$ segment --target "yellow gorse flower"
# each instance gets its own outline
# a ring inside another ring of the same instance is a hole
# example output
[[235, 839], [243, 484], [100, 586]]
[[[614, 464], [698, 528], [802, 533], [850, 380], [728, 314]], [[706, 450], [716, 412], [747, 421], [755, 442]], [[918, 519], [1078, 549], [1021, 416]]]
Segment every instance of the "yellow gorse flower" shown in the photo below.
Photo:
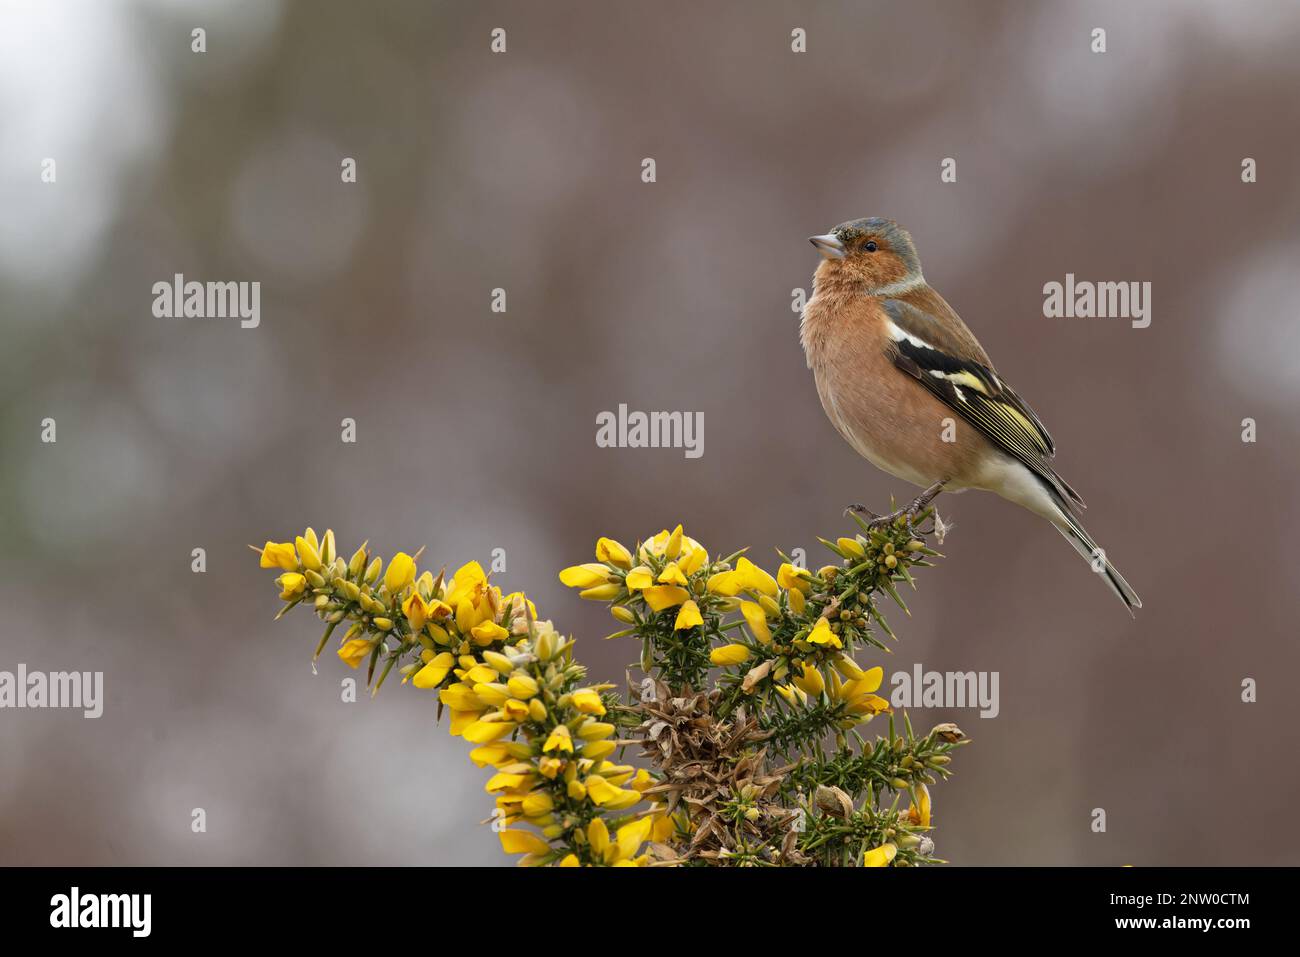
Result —
[[290, 543], [275, 543], [268, 540], [261, 551], [260, 568], [279, 568], [285, 571], [298, 571], [300, 567], [294, 545]]
[[645, 565], [640, 565], [629, 571], [625, 579], [626, 587], [630, 590], [640, 590], [654, 586], [654, 577], [650, 568]]
[[[327, 626], [321, 649], [339, 625], [338, 658], [354, 669], [367, 661], [367, 682], [376, 691], [392, 669], [404, 682], [435, 694], [448, 713], [449, 732], [470, 744], [470, 760], [488, 772], [485, 788], [495, 801], [502, 848], [525, 864], [636, 866], [664, 853], [658, 843], [689, 847], [701, 822], [685, 803], [668, 814], [667, 774], [615, 763], [633, 706], [610, 709], [601, 694], [614, 686], [591, 683], [572, 656], [572, 641], [559, 634], [521, 591], [503, 595], [478, 562], [467, 562], [450, 575], [420, 572], [413, 557], [401, 551], [386, 566], [363, 545], [347, 560], [338, 555], [332, 530], [319, 537], [309, 528], [291, 543], [268, 542], [259, 550], [261, 567], [278, 569], [281, 599], [313, 608]], [[608, 601], [614, 617], [642, 640], [644, 670], [659, 675], [656, 687], [703, 689], [710, 668], [740, 668], [714, 685], [713, 708], [743, 704], [746, 713], [781, 722], [776, 748], [833, 730], [843, 748], [845, 730], [891, 708], [877, 692], [883, 680], [883, 668], [862, 669], [853, 658], [868, 616], [880, 617], [864, 594], [876, 590], [868, 576], [902, 574], [922, 545], [871, 530], [871, 537], [840, 538], [832, 547], [845, 563], [811, 572], [785, 561], [774, 576], [738, 552], [713, 563], [704, 547], [677, 525], [629, 548], [608, 537], [596, 541], [595, 561], [566, 567], [559, 579], [586, 599]], [[929, 780], [944, 776], [948, 758], [934, 748], [934, 731], [920, 751], [909, 730], [902, 763], [892, 749], [888, 788], [912, 794], [906, 813], [873, 826], [891, 839], [865, 852], [854, 846], [867, 867], [912, 862], [929, 854], [913, 829], [931, 827]], [[767, 819], [748, 784], [734, 795], [747, 828]], [[718, 637], [743, 626], [753, 638], [718, 644]], [[717, 860], [748, 853], [742, 845], [725, 844]], [[629, 811], [643, 800], [651, 803], [641, 812]]]
[[883, 668], [873, 667], [857, 678], [846, 681], [839, 689], [838, 700], [843, 702], [851, 713], [868, 716], [892, 711], [887, 700], [873, 693], [880, 687], [883, 675]]
[[864, 855], [863, 866], [868, 867], [882, 867], [887, 866], [893, 861], [897, 854], [897, 847], [891, 843], [887, 843], [866, 851]]
[[908, 818], [911, 823], [920, 827], [929, 828], [931, 824], [931, 800], [928, 787], [922, 782], [916, 789], [916, 795], [908, 810]]
[[676, 561], [684, 574], [690, 575], [707, 563], [708, 553], [699, 542], [683, 534], [682, 526], [678, 525], [672, 532], [664, 530], [643, 543], [638, 550], [640, 561], [645, 562], [651, 555], [663, 557], [671, 561]]
[[446, 677], [455, 663], [453, 656], [447, 652], [443, 652], [436, 654], [432, 654], [427, 663], [414, 675], [412, 682], [417, 688], [426, 689], [438, 687]]
[[599, 561], [611, 564], [626, 570], [631, 568], [632, 557], [630, 552], [620, 543], [614, 540], [602, 537], [596, 543], [596, 556]]
[[680, 605], [690, 599], [690, 593], [685, 589], [677, 585], [655, 585], [643, 589], [642, 594], [646, 603], [653, 611], [658, 612]]
[[572, 700], [573, 705], [580, 713], [604, 716], [606, 709], [598, 693], [591, 689], [581, 689], [573, 693]]
[[397, 596], [416, 579], [416, 566], [411, 556], [404, 552], [399, 552], [393, 557], [384, 576], [384, 583], [390, 595]]
[[590, 563], [582, 565], [572, 566], [560, 571], [559, 579], [565, 586], [585, 589], [608, 583], [611, 577], [610, 571], [604, 564], [594, 563]]
[[421, 631], [428, 619], [428, 606], [417, 590], [412, 592], [402, 604], [402, 610], [415, 633]]
[[351, 668], [356, 669], [371, 653], [377, 643], [376, 641], [357, 638], [346, 642], [337, 650], [338, 657]]
[[755, 602], [741, 602], [740, 610], [754, 638], [765, 645], [771, 643], [772, 637], [766, 614], [762, 606]]
[[789, 563], [782, 563], [778, 570], [777, 581], [779, 586], [788, 591], [800, 591], [805, 597], [811, 593], [810, 575], [806, 570], [795, 566]]
[[679, 631], [702, 625], [703, 621], [698, 605], [692, 600], [687, 600], [682, 604], [674, 624], [674, 630]]
[[750, 650], [743, 644], [733, 643], [711, 649], [710, 659], [713, 664], [724, 667], [738, 664], [750, 658]]
[[820, 670], [806, 662], [800, 662], [801, 673], [792, 679], [795, 685], [809, 696], [816, 697], [821, 694], [825, 687], [825, 682]]
[[305, 592], [307, 585], [307, 580], [304, 575], [294, 572], [288, 572], [277, 577], [277, 583], [281, 589], [280, 599], [288, 600], [296, 598]]
[[823, 617], [818, 620], [807, 638], [808, 644], [838, 648], [843, 648], [841, 640], [831, 631], [828, 620]]

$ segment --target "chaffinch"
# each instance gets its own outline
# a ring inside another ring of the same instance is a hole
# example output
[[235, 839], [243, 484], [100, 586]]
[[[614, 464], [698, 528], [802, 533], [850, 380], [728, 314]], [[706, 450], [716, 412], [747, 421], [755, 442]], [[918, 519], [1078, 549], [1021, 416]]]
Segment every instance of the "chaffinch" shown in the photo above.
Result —
[[802, 315], [800, 337], [824, 409], [834, 426], [856, 451], [882, 470], [926, 489], [910, 506], [880, 521], [904, 515], [909, 523], [942, 490], [982, 489], [993, 492], [1049, 520], [1105, 580], [1130, 611], [1142, 605], [1140, 599], [1079, 522], [1074, 511], [1085, 506], [1081, 498], [1051, 467], [1055, 443], [1035, 413], [998, 374], [976, 338], [946, 301], [927, 284], [909, 232], [890, 220], [871, 218], [848, 222], [810, 240], [823, 258], [814, 275], [814, 292]]

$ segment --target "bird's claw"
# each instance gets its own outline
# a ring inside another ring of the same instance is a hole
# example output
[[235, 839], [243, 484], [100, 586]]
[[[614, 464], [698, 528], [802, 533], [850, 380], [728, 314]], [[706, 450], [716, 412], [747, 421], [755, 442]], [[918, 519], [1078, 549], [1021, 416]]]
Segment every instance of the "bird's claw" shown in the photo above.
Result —
[[929, 487], [906, 507], [894, 511], [886, 515], [878, 515], [861, 505], [855, 504], [846, 509], [845, 514], [855, 513], [864, 514], [869, 517], [867, 524], [869, 528], [878, 529], [893, 525], [900, 517], [904, 522], [904, 526], [911, 537], [924, 543], [926, 540], [925, 535], [916, 529], [914, 523], [917, 516], [923, 513], [942, 490], [945, 483], [939, 482]]
[[904, 520], [904, 526], [913, 538], [924, 541], [924, 536], [915, 529], [914, 520], [920, 511], [910, 506], [882, 516], [874, 516], [868, 523], [869, 527], [875, 529], [884, 528], [895, 524], [900, 518]]

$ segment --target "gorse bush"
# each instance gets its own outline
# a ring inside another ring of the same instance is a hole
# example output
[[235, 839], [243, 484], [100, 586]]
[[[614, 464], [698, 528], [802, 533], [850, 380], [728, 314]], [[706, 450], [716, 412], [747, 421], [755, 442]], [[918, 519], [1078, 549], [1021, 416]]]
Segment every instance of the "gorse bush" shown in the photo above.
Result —
[[[574, 639], [562, 636], [521, 591], [504, 595], [475, 561], [449, 575], [417, 569], [420, 554], [397, 553], [386, 566], [363, 545], [347, 560], [337, 554], [332, 531], [319, 538], [310, 528], [292, 543], [267, 542], [260, 551], [262, 567], [280, 569], [281, 615], [303, 604], [327, 622], [316, 655], [341, 631], [337, 656], [353, 669], [365, 665], [367, 684], [375, 694], [394, 671], [417, 689], [434, 694], [451, 732], [471, 745], [470, 760], [492, 771], [485, 788], [497, 804], [492, 818], [504, 850], [527, 864], [657, 866], [678, 864], [904, 866], [935, 862], [930, 786], [947, 777], [953, 750], [966, 742], [957, 726], [943, 723], [922, 736], [881, 697], [882, 667], [863, 668], [854, 656], [896, 639], [879, 606], [885, 596], [907, 611], [898, 589], [937, 554], [905, 520], [868, 523], [856, 517], [856, 534], [824, 543], [836, 560], [813, 572], [784, 559], [774, 577], [740, 552], [716, 559], [678, 526], [628, 548], [609, 538], [598, 539], [594, 561], [563, 569], [559, 578], [586, 599], [605, 602], [622, 628], [609, 638], [640, 642], [641, 679], [631, 681], [624, 697], [610, 683], [593, 683], [574, 655]], [[868, 740], [863, 726], [883, 715], [888, 733]], [[621, 763], [630, 750], [641, 764]]]

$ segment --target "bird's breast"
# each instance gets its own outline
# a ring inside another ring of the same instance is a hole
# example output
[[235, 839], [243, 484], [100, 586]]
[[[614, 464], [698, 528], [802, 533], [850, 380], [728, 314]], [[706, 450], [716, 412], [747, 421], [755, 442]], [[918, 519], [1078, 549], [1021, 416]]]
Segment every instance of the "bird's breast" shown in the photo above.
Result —
[[941, 480], [961, 482], [980, 452], [982, 438], [958, 421], [956, 414], [914, 379], [896, 368], [885, 328], [886, 317], [878, 300], [863, 295], [847, 301], [814, 297], [805, 310], [801, 334], [824, 412], [840, 434], [857, 452], [881, 470], [922, 487]]

